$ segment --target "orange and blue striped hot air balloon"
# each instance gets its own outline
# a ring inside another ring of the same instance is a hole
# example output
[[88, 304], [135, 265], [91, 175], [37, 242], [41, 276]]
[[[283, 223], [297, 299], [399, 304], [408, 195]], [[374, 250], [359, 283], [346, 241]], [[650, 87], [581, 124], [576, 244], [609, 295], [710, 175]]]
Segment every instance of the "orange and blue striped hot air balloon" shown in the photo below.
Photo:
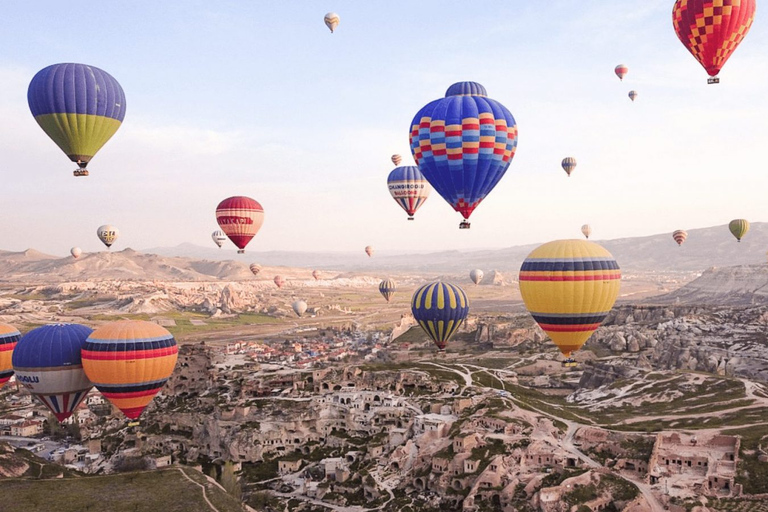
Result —
[[674, 30], [682, 43], [705, 69], [709, 75], [708, 83], [719, 83], [718, 73], [749, 31], [754, 20], [756, 8], [756, 0], [677, 0], [674, 5], [672, 14]]
[[379, 290], [382, 295], [388, 303], [390, 302], [397, 290], [396, 284], [394, 280], [387, 278], [389, 279], [382, 280], [379, 286]]
[[4, 323], [0, 323], [0, 388], [7, 382], [13, 374], [12, 355], [14, 349], [21, 337], [20, 332], [14, 327]]
[[573, 365], [571, 354], [583, 345], [609, 313], [619, 293], [621, 274], [618, 264], [609, 252], [599, 245], [585, 240], [560, 240], [543, 244], [530, 253], [523, 263], [519, 275], [520, 292], [526, 307], [540, 327], [546, 332], [566, 358], [565, 365]]
[[49, 66], [38, 72], [33, 78], [28, 89], [28, 105], [35, 119], [44, 131], [79, 168], [74, 172], [74, 176], [88, 176], [86, 166], [103, 145], [114, 135], [121, 125], [126, 111], [126, 100], [122, 87], [110, 74], [96, 67], [73, 63], [63, 63]]
[[83, 367], [89, 378], [104, 396], [130, 419], [137, 419], [146, 407], [163, 386], [173, 372], [176, 363], [178, 350], [174, 337], [164, 328], [154, 323], [145, 321], [128, 320], [109, 323], [95, 330], [88, 338], [82, 350]]
[[416, 290], [412, 298], [412, 312], [416, 320], [422, 328], [430, 337], [441, 351], [445, 349], [447, 343], [467, 317], [469, 310], [469, 301], [463, 289], [453, 284], [437, 281], [425, 285]]

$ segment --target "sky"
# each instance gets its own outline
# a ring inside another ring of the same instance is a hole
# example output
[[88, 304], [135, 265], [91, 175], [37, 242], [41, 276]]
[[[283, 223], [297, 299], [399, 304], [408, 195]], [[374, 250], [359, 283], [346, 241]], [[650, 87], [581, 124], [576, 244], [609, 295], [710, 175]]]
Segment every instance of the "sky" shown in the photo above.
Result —
[[[210, 246], [217, 203], [230, 195], [249, 195], [265, 208], [265, 225], [247, 248], [253, 251], [355, 251], [372, 244], [379, 252], [498, 248], [580, 236], [580, 225], [590, 222], [596, 239], [621, 238], [724, 224], [734, 218], [767, 221], [768, 172], [763, 162], [768, 113], [768, 26], [760, 9], [750, 33], [720, 74], [720, 85], [706, 85], [707, 74], [679, 42], [671, 25], [672, 0], [550, 0], [490, 0], [472, 8], [465, 0], [309, 1], [68, 1], [7, 2], [0, 39], [0, 144], [4, 202], [0, 203], [0, 249], [35, 249], [64, 256], [74, 244], [86, 251], [102, 250], [95, 229], [109, 222], [122, 231], [114, 249], [172, 246], [186, 242]], [[517, 118], [519, 132], [518, 151], [503, 179], [473, 214], [471, 230], [457, 230], [461, 217], [434, 191], [411, 223], [389, 194], [385, 183], [395, 152], [411, 163], [407, 134], [414, 114], [425, 104], [442, 96], [452, 83], [467, 80], [478, 81]], [[91, 161], [89, 178], [73, 178], [74, 166], [36, 124], [26, 103], [27, 86], [37, 70], [58, 62], [79, 62], [103, 68], [120, 82], [128, 99], [123, 126]], [[341, 22], [333, 35], [322, 22], [326, 11], [338, 12]], [[575, 156], [579, 164], [569, 179], [559, 165], [564, 156]], [[618, 63], [630, 66], [623, 83], [613, 73]], [[640, 94], [633, 104], [626, 95], [632, 88]]]

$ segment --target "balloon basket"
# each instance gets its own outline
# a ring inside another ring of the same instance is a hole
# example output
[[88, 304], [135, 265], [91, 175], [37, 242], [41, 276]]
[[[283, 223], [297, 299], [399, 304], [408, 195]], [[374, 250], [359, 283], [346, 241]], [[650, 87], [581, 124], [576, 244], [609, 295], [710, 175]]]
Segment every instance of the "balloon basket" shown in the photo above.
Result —
[[719, 77], [709, 77], [707, 81], [708, 84], [719, 84], [720, 82], [720, 81]]
[[128, 422], [127, 426], [130, 427], [135, 427], [140, 426], [140, 421], [134, 420], [129, 422]]
[[459, 229], [470, 229], [470, 223], [466, 220], [465, 220], [460, 223]]
[[572, 368], [578, 366], [578, 364], [574, 359], [570, 358], [568, 358], [562, 362], [562, 366], [565, 368]]
[[78, 169], [72, 172], [75, 177], [88, 176], [89, 176], [89, 171], [86, 169]]
[[414, 217], [408, 217], [409, 222], [410, 221], [413, 221], [414, 219]]
[[245, 251], [241, 249], [242, 250], [238, 250], [237, 253], [238, 254], [244, 254], [245, 252]]

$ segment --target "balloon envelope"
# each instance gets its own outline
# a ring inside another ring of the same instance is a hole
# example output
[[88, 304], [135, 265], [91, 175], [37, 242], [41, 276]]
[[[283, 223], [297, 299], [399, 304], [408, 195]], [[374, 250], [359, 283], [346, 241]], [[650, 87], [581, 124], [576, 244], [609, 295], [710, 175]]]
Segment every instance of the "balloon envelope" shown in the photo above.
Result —
[[220, 202], [216, 210], [216, 219], [221, 229], [239, 249], [238, 253], [242, 253], [252, 238], [256, 235], [263, 223], [264, 213], [262, 206], [256, 201], [248, 197], [242, 196], [232, 196]]
[[674, 30], [682, 43], [712, 78], [716, 76], [750, 30], [756, 12], [756, 0], [736, 0], [727, 2], [707, 0], [677, 0], [674, 5], [672, 14]]
[[106, 324], [91, 333], [82, 350], [82, 364], [86, 374], [105, 398], [122, 411], [130, 419], [137, 419], [172, 374], [176, 363], [178, 350], [174, 337], [164, 328], [153, 322], [134, 320], [125, 320]]
[[283, 277], [278, 275], [274, 277], [274, 282], [278, 288], [282, 288], [282, 287], [285, 283], [285, 281]]
[[393, 154], [391, 158], [391, 160], [395, 166], [399, 166], [402, 161], [402, 156], [398, 154]]
[[744, 219], [734, 219], [729, 224], [729, 229], [735, 238], [736, 237], [738, 242], [745, 236], [749, 229], [750, 225], [748, 221]]
[[415, 213], [424, 203], [428, 197], [431, 189], [429, 183], [420, 172], [418, 167], [412, 166], [396, 167], [389, 175], [387, 181], [388, 188], [390, 193], [394, 199], [408, 215], [409, 220], [412, 220]]
[[14, 327], [8, 324], [0, 323], [0, 389], [7, 382], [13, 374], [12, 355], [14, 349], [21, 337], [20, 332]]
[[575, 157], [567, 157], [562, 160], [561, 166], [569, 177], [572, 171], [574, 170], [577, 164]]
[[634, 102], [635, 100], [639, 95], [636, 91], [633, 90], [628, 93], [628, 97]]
[[60, 422], [69, 417], [86, 396], [93, 386], [83, 369], [81, 350], [93, 329], [77, 324], [51, 324], [39, 327], [30, 331], [20, 339], [13, 352], [12, 361], [17, 381], [23, 385], [50, 410]]
[[628, 68], [625, 64], [620, 64], [615, 67], [615, 73], [622, 81], [625, 76], [626, 76], [628, 72]]
[[522, 297], [527, 309], [539, 325], [549, 336], [567, 358], [582, 346], [609, 313], [619, 293], [621, 273], [618, 264], [609, 252], [597, 244], [583, 240], [560, 240], [544, 244], [532, 251], [523, 263], [519, 275], [519, 284]]
[[339, 24], [340, 20], [338, 14], [332, 12], [328, 12], [324, 17], [324, 21], [326, 25], [330, 30], [333, 33]]
[[468, 315], [469, 309], [469, 301], [464, 291], [457, 285], [438, 281], [424, 285], [416, 290], [412, 298], [411, 306], [414, 317], [425, 332], [429, 335], [440, 350], [444, 350], [448, 341], [459, 328]]
[[107, 248], [110, 248], [119, 236], [119, 230], [115, 227], [111, 225], [101, 225], [97, 230], [97, 236]]
[[297, 316], [301, 317], [306, 312], [307, 308], [307, 303], [302, 300], [298, 300], [294, 302], [293, 301], [292, 308], [297, 315]]
[[372, 246], [366, 246], [365, 249], [366, 254], [370, 257], [372, 257], [374, 250]]
[[581, 227], [581, 231], [587, 240], [588, 239], [592, 232], [592, 227], [588, 224], [586, 224]]
[[430, 102], [415, 115], [411, 124], [410, 140], [411, 150], [419, 169], [430, 184], [465, 220], [459, 225], [463, 228], [469, 227], [467, 220], [475, 209], [501, 180], [509, 166], [517, 148], [518, 130], [514, 117], [502, 104], [488, 97], [484, 87], [476, 82], [460, 82], [449, 87], [444, 98]]
[[484, 274], [482, 270], [478, 269], [474, 269], [470, 271], [470, 279], [477, 285], [481, 282], [484, 276]]
[[379, 291], [388, 303], [395, 294], [397, 289], [396, 284], [394, 280], [387, 278], [389, 279], [382, 280], [379, 286]]
[[687, 238], [688, 234], [685, 230], [675, 230], [672, 235], [674, 240], [679, 246], [683, 244]]
[[253, 275], [258, 275], [262, 268], [259, 264], [255, 263], [251, 263], [253, 264], [250, 264], [249, 268]]
[[312, 275], [312, 276], [315, 280], [319, 280], [321, 273], [317, 270], [313, 270]]
[[76, 259], [80, 257], [82, 253], [82, 250], [78, 247], [72, 247], [70, 251], [71, 255]]
[[221, 248], [223, 244], [226, 240], [227, 238], [224, 232], [219, 230], [217, 230], [212, 233], [211, 237], [214, 243], [220, 248]]
[[69, 158], [83, 169], [104, 144], [115, 134], [124, 119], [126, 108], [126, 102], [123, 90], [119, 83], [108, 73], [96, 67], [83, 64], [69, 63], [50, 65], [38, 72], [33, 78], [28, 89], [28, 103], [32, 114], [39, 125]]

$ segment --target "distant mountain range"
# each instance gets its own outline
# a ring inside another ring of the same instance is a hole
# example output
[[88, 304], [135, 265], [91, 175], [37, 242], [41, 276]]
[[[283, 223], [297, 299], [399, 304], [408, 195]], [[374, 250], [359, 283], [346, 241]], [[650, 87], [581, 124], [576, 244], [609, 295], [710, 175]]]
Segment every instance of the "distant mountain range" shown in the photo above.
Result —
[[[230, 250], [201, 247], [189, 244], [169, 248], [155, 248], [140, 252], [131, 249], [115, 252], [84, 253], [79, 259], [50, 256], [31, 249], [21, 252], [0, 251], [0, 282], [53, 282], [116, 279], [176, 281], [205, 281], [254, 279], [247, 266], [255, 261], [265, 267], [261, 277], [271, 277], [280, 272], [293, 279], [310, 279], [311, 269], [326, 271], [325, 279], [354, 274], [382, 275], [391, 274], [419, 274], [427, 276], [462, 274], [475, 267], [488, 272], [494, 270], [513, 275], [517, 273], [523, 260], [537, 244], [493, 250], [465, 251], [445, 251], [432, 253], [375, 255], [369, 259], [362, 250], [357, 253], [250, 252], [241, 256]], [[644, 237], [597, 241], [612, 253], [625, 272], [699, 272], [715, 266], [756, 265], [765, 263], [765, 251], [768, 246], [768, 223], [754, 223], [742, 243], [737, 243], [725, 226], [689, 230], [688, 240], [679, 248], [669, 233]]]

